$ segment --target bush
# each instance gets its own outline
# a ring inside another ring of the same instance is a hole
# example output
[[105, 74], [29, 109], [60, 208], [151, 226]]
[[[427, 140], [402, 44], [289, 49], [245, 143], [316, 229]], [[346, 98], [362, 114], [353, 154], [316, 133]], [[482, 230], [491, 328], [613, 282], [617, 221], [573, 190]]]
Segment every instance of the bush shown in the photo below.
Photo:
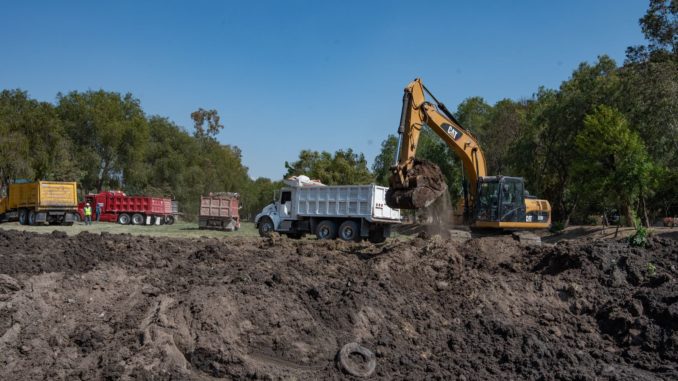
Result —
[[636, 227], [636, 231], [633, 235], [629, 237], [629, 245], [636, 247], [646, 247], [648, 240], [648, 229], [642, 226], [640, 219], [632, 212], [632, 217], [634, 221]]
[[551, 233], [557, 233], [562, 231], [565, 227], [564, 223], [559, 221], [555, 222], [553, 222], [550, 229], [549, 229]]

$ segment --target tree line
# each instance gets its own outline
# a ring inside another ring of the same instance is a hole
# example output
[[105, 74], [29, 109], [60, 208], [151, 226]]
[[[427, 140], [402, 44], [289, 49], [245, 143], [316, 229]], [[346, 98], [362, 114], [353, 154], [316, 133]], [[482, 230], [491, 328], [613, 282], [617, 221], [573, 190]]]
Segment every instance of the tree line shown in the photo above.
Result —
[[[651, 0], [647, 12], [639, 21], [648, 44], [628, 48], [626, 61], [620, 66], [604, 54], [592, 63], [581, 63], [558, 89], [538, 88], [531, 98], [517, 100], [503, 99], [492, 105], [480, 97], [469, 97], [458, 106], [455, 115], [462, 125], [476, 135], [486, 155], [489, 174], [523, 176], [531, 193], [551, 201], [555, 221], [585, 223], [590, 216], [618, 212], [630, 223], [637, 215], [647, 222], [660, 215], [678, 212], [678, 54], [678, 2], [674, 0]], [[198, 109], [190, 115], [194, 123], [192, 133], [163, 117], [147, 115], [134, 95], [101, 90], [58, 94], [54, 104], [31, 99], [26, 92], [18, 89], [0, 91], [0, 190], [16, 178], [77, 181], [83, 193], [122, 188], [128, 193], [173, 196], [189, 219], [197, 215], [200, 194], [227, 191], [240, 193], [243, 206], [242, 215], [250, 218], [272, 199], [274, 190], [283, 185], [279, 179], [250, 178], [238, 146], [219, 143], [215, 136], [224, 128], [216, 110]], [[387, 185], [397, 143], [396, 136], [390, 135], [382, 142], [381, 149], [370, 168], [364, 155], [349, 148], [331, 153], [303, 149], [296, 160], [286, 163], [284, 177], [303, 174], [327, 184], [354, 184], [374, 182]], [[454, 153], [430, 130], [426, 129], [421, 134], [417, 156], [431, 160], [440, 166], [446, 177], [452, 199], [461, 195], [461, 166]]]
[[[169, 196], [177, 200], [187, 220], [194, 219], [198, 212], [200, 196], [213, 192], [238, 192], [241, 196], [243, 218], [251, 218], [273, 199], [274, 191], [282, 186], [282, 181], [265, 178], [251, 179], [242, 161], [242, 153], [237, 146], [220, 143], [215, 137], [224, 127], [216, 110], [198, 109], [190, 115], [194, 122], [192, 134], [162, 116], [147, 116], [136, 98], [131, 94], [123, 94], [101, 90], [58, 94], [56, 104], [31, 99], [24, 90], [3, 90], [0, 94], [0, 192], [6, 190], [8, 184], [18, 179], [37, 180], [78, 181], [81, 197], [88, 193], [121, 189], [128, 194], [143, 194], [157, 196]], [[374, 181], [364, 156], [347, 149], [334, 153], [303, 150], [296, 161], [285, 164], [287, 172], [284, 177], [306, 174], [330, 184], [367, 183]]]
[[[524, 177], [531, 192], [552, 202], [554, 220], [566, 225], [571, 222], [587, 223], [592, 216], [617, 215], [630, 224], [638, 218], [647, 224], [659, 216], [678, 213], [678, 0], [651, 0], [647, 12], [639, 21], [648, 44], [627, 48], [625, 62], [620, 66], [609, 57], [602, 54], [594, 63], [581, 63], [558, 89], [539, 88], [531, 98], [518, 100], [504, 99], [490, 105], [481, 97], [469, 97], [457, 107], [455, 115], [462, 125], [476, 135], [486, 156], [489, 173]], [[433, 161], [444, 169], [453, 199], [460, 196], [460, 168], [454, 154], [427, 128], [419, 144], [418, 155]], [[383, 142], [380, 155], [376, 158], [373, 169], [379, 182], [385, 184], [396, 144], [396, 136], [390, 136]]]

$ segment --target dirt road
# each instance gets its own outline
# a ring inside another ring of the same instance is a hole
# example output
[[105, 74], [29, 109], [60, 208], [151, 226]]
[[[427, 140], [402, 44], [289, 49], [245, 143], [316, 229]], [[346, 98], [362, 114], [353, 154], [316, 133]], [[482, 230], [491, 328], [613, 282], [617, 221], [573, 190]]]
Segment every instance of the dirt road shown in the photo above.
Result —
[[[357, 379], [338, 367], [337, 354], [346, 343], [357, 342], [376, 354], [376, 369], [369, 379], [461, 379], [545, 379], [582, 380], [605, 379], [678, 380], [678, 242], [668, 238], [654, 238], [649, 249], [631, 249], [624, 243], [606, 241], [561, 243], [554, 246], [524, 248], [507, 237], [476, 238], [466, 242], [446, 242], [439, 238], [392, 241], [379, 245], [239, 237], [190, 239], [83, 233], [74, 236], [0, 230], [0, 379], [167, 380], [260, 379]], [[356, 367], [361, 366], [362, 357], [353, 357]]]

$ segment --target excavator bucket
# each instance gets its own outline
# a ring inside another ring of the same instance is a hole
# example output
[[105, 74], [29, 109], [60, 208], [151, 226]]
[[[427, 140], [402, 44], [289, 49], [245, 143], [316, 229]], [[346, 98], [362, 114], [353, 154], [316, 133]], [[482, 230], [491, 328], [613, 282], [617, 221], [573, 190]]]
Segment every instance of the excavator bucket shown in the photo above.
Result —
[[447, 186], [443, 175], [439, 167], [433, 163], [426, 160], [414, 159], [412, 167], [408, 169], [400, 167], [394, 167], [390, 180], [390, 188], [386, 195], [386, 202], [388, 206], [392, 208], [409, 209], [416, 209], [428, 207], [447, 191]]

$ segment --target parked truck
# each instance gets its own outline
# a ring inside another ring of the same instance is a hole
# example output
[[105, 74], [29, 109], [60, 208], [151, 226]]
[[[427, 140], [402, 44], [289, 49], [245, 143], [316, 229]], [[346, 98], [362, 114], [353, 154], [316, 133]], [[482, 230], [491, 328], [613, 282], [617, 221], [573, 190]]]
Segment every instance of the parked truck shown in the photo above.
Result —
[[0, 221], [11, 221], [18, 220], [21, 225], [53, 224], [62, 225], [72, 225], [77, 217], [77, 184], [73, 182], [40, 181], [29, 183], [15, 183], [8, 186], [6, 197], [0, 199]]
[[85, 201], [78, 204], [78, 212], [80, 220], [84, 219], [84, 208], [87, 202], [92, 209], [92, 219], [95, 220], [97, 215], [97, 209], [99, 212], [99, 220], [106, 222], [116, 222], [123, 225], [133, 224], [134, 225], [149, 225], [174, 224], [176, 213], [173, 209], [173, 201], [169, 198], [142, 196], [129, 196], [121, 191], [107, 191], [96, 194], [89, 194], [85, 197]]
[[310, 182], [306, 179], [284, 180], [288, 186], [281, 189], [278, 198], [272, 203], [266, 206], [255, 218], [255, 223], [261, 236], [266, 236], [275, 231], [293, 238], [300, 238], [306, 234], [315, 234], [318, 239], [332, 239], [339, 238], [346, 241], [359, 241], [364, 238], [374, 243], [383, 242], [390, 234], [392, 225], [400, 223], [400, 210], [387, 207], [385, 197], [388, 188], [376, 185], [352, 185], [330, 186]]
[[210, 229], [230, 231], [238, 230], [240, 228], [239, 205], [240, 194], [229, 192], [211, 193], [207, 196], [201, 196], [199, 217], [198, 221], [199, 225], [199, 229]]

